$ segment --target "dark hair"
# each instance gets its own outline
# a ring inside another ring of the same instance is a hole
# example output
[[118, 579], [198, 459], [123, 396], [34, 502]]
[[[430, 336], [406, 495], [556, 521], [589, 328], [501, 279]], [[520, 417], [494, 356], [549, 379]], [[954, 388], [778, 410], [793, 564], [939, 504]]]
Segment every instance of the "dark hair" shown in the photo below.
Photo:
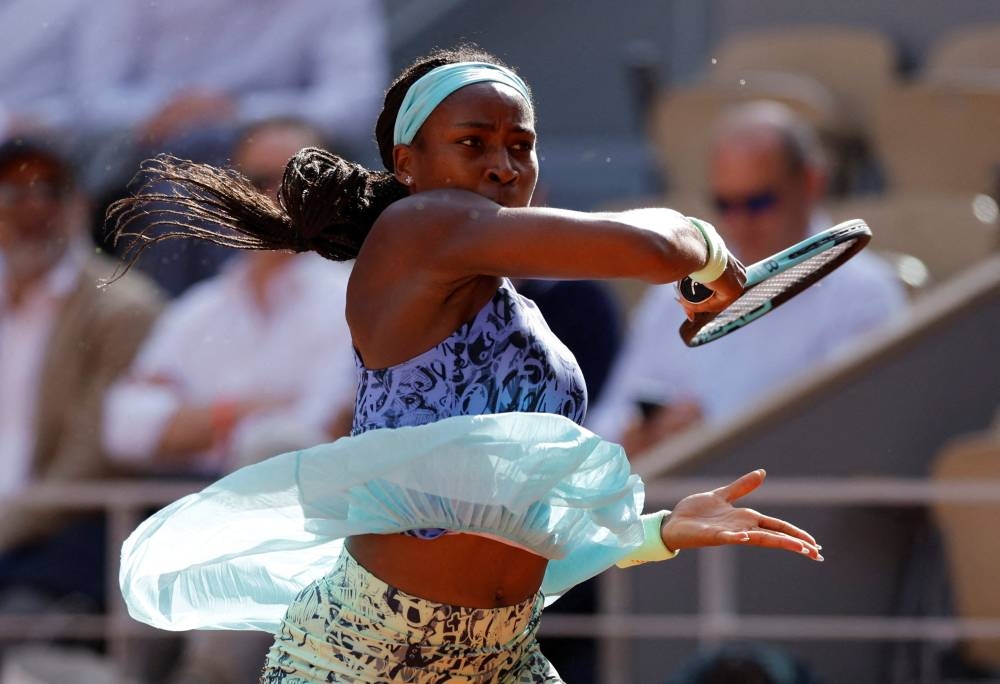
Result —
[[42, 160], [52, 166], [56, 173], [60, 185], [68, 189], [73, 189], [77, 187], [76, 169], [72, 160], [64, 148], [53, 140], [47, 137], [33, 136], [19, 136], [3, 141], [0, 145], [0, 168], [6, 169], [18, 162], [22, 163], [27, 160]]
[[126, 271], [146, 247], [165, 238], [198, 237], [226, 246], [244, 249], [312, 250], [329, 259], [341, 261], [355, 258], [374, 222], [385, 208], [409, 193], [393, 176], [393, 127], [405, 93], [416, 80], [439, 65], [476, 60], [506, 66], [494, 56], [468, 44], [452, 49], [439, 50], [419, 59], [401, 73], [388, 89], [375, 131], [380, 156], [387, 171], [374, 171], [318, 147], [303, 148], [287, 164], [276, 200], [265, 195], [237, 170], [220, 168], [164, 155], [143, 162], [136, 178], [142, 181], [136, 194], [117, 201], [108, 208], [107, 222], [116, 245], [122, 238], [131, 239], [125, 253]]

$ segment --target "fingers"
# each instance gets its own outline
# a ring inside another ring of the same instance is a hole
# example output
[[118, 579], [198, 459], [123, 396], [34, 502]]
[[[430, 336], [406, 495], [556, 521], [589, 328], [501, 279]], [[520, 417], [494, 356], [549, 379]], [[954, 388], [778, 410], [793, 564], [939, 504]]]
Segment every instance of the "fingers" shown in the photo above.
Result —
[[720, 533], [720, 542], [727, 544], [737, 544], [779, 549], [801, 554], [817, 561], [823, 561], [824, 557], [820, 554], [818, 546], [784, 534], [767, 530], [749, 530], [741, 532], [726, 532]]
[[706, 323], [712, 319], [718, 310], [718, 306], [713, 301], [714, 297], [699, 303], [692, 303], [682, 298], [676, 298], [677, 303], [684, 309], [685, 315], [689, 321], [698, 321], [700, 325]]
[[762, 529], [779, 532], [796, 538], [818, 546], [816, 540], [809, 533], [794, 525], [783, 520], [769, 516], [761, 515], [757, 526]]
[[721, 497], [726, 501], [730, 503], [748, 494], [753, 491], [762, 484], [766, 476], [766, 471], [763, 469], [758, 469], [741, 477], [729, 484], [713, 490], [713, 493]]

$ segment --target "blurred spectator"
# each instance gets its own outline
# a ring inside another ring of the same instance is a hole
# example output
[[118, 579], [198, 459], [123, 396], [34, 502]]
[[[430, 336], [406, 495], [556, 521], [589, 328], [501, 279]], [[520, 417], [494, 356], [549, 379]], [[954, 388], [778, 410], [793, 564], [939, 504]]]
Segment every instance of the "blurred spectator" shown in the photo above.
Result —
[[[244, 253], [232, 260], [222, 273], [192, 288], [168, 308], [140, 353], [128, 377], [115, 384], [107, 400], [105, 439], [111, 453], [125, 463], [143, 464], [154, 471], [217, 474], [259, 458], [329, 440], [348, 431], [354, 396], [354, 375], [350, 337], [345, 318], [345, 290], [350, 267], [314, 255], [263, 251]], [[320, 134], [306, 123], [276, 119], [250, 128], [236, 149], [235, 164], [249, 178], [274, 196], [288, 159], [300, 149], [320, 142]]]
[[[229, 162], [237, 136], [247, 124], [281, 116], [296, 116], [312, 123], [347, 157], [370, 152], [371, 124], [379, 110], [388, 73], [388, 49], [381, 3], [368, 0], [339, 0], [335, 2], [252, 0], [179, 0], [150, 3], [112, 0], [89, 5], [80, 38], [77, 84], [82, 122], [92, 137], [87, 179], [104, 206], [121, 196], [141, 161], [162, 152], [222, 166]], [[169, 241], [156, 245], [139, 266], [174, 297], [194, 283], [217, 273], [230, 252], [205, 241]]]
[[[286, 451], [326, 441], [349, 432], [353, 414], [354, 374], [350, 337], [344, 313], [349, 266], [308, 254], [263, 251], [238, 254], [219, 275], [200, 283], [172, 303], [138, 357], [129, 377], [117, 383], [108, 397], [105, 439], [115, 457], [155, 472], [215, 474]], [[171, 684], [237, 684], [256, 679], [271, 636], [252, 632], [193, 632], [185, 636], [182, 657], [172, 662]], [[275, 197], [288, 159], [303, 147], [323, 144], [322, 133], [304, 121], [282, 118], [257, 123], [244, 131], [234, 153], [235, 166], [257, 185]]]
[[[607, 439], [620, 440], [629, 453], [637, 453], [704, 420], [721, 420], [751, 405], [754, 401], [842, 351], [852, 341], [885, 322], [906, 306], [905, 292], [889, 267], [871, 254], [861, 253], [832, 275], [771, 314], [734, 334], [693, 350], [684, 346], [676, 332], [684, 319], [673, 286], [651, 287], [637, 308], [604, 397], [591, 415], [590, 427]], [[815, 133], [787, 109], [775, 103], [759, 102], [741, 106], [724, 117], [716, 136], [711, 161], [709, 183], [719, 218], [717, 227], [733, 252], [746, 263], [753, 263], [831, 225], [831, 221], [819, 208], [826, 189], [825, 167]]]
[[99, 278], [111, 275], [116, 264], [97, 255], [87, 237], [87, 202], [77, 185], [72, 167], [48, 142], [14, 139], [0, 145], [0, 464], [0, 609], [23, 609], [26, 598], [36, 608], [59, 596], [77, 595], [86, 598], [93, 609], [103, 600], [104, 540], [101, 521], [93, 517], [18, 506], [10, 498], [34, 483], [77, 481], [102, 477], [113, 473], [99, 442], [103, 396], [113, 379], [128, 366], [159, 310], [161, 299], [152, 286], [139, 276], [130, 277], [103, 291], [97, 288]]
[[728, 645], [694, 657], [675, 674], [667, 680], [667, 684], [819, 684], [819, 680], [805, 665], [778, 649], [752, 644], [739, 645]]
[[340, 0], [333, 2], [299, 0], [173, 0], [169, 2], [137, 3], [132, 0], [110, 0], [89, 5], [82, 38], [79, 87], [85, 122], [94, 129], [129, 130], [157, 150], [187, 134], [219, 127], [235, 132], [234, 126], [275, 117], [294, 115], [306, 119], [332, 137], [339, 147], [371, 138], [370, 122], [378, 115], [388, 68], [388, 52], [380, 3], [369, 0]]
[[81, 21], [91, 5], [80, 0], [7, 0], [0, 4], [0, 96], [12, 130], [65, 128], [76, 123], [75, 94], [75, 67], [78, 56], [76, 51]]

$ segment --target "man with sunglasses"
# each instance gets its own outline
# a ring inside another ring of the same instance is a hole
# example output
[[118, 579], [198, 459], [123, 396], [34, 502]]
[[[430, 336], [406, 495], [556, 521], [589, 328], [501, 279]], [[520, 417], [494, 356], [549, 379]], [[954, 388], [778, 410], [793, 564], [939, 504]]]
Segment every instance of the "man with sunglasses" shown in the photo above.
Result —
[[112, 290], [98, 290], [99, 279], [112, 276], [117, 264], [97, 254], [89, 238], [87, 201], [77, 183], [74, 170], [61, 151], [43, 139], [12, 138], [0, 144], [0, 465], [0, 611], [63, 609], [72, 605], [85, 610], [98, 610], [103, 602], [105, 560], [103, 522], [100, 516], [18, 505], [17, 497], [33, 484], [97, 479], [115, 474], [100, 443], [101, 405], [108, 385], [126, 368], [159, 312], [162, 299], [150, 283], [136, 273]]
[[[704, 421], [729, 418], [795, 377], [796, 370], [808, 370], [846, 350], [851, 344], [905, 307], [905, 291], [888, 266], [871, 254], [862, 253], [826, 280], [744, 330], [703, 347], [688, 349], [676, 333], [684, 317], [672, 287], [651, 287], [634, 313], [630, 329], [603, 399], [593, 410], [588, 424], [606, 439], [619, 439], [631, 455]], [[832, 225], [821, 206], [827, 186], [827, 172], [822, 150], [814, 131], [784, 106], [770, 102], [753, 102], [728, 111], [718, 123], [712, 147], [708, 184], [717, 228], [733, 252], [746, 264], [754, 263]]]
[[712, 153], [709, 183], [711, 203], [715, 213], [717, 227], [745, 264], [753, 263], [805, 238], [809, 232], [816, 232], [832, 225], [820, 208], [827, 187], [827, 171], [822, 149], [814, 131], [785, 108], [775, 103], [758, 102], [732, 110], [721, 121]]

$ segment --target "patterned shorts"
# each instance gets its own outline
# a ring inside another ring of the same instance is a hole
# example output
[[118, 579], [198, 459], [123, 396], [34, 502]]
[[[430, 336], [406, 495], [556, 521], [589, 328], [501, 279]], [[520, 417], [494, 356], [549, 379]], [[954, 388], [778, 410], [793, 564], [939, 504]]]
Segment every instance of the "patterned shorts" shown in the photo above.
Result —
[[290, 606], [268, 654], [260, 684], [310, 684], [336, 682], [375, 684], [406, 682], [425, 684], [451, 682], [514, 684], [544, 683], [559, 684], [563, 680], [540, 652], [535, 636], [542, 607], [541, 594], [516, 605], [492, 609], [474, 609], [436, 603], [403, 592], [374, 577], [344, 550], [333, 572], [304, 589]]

